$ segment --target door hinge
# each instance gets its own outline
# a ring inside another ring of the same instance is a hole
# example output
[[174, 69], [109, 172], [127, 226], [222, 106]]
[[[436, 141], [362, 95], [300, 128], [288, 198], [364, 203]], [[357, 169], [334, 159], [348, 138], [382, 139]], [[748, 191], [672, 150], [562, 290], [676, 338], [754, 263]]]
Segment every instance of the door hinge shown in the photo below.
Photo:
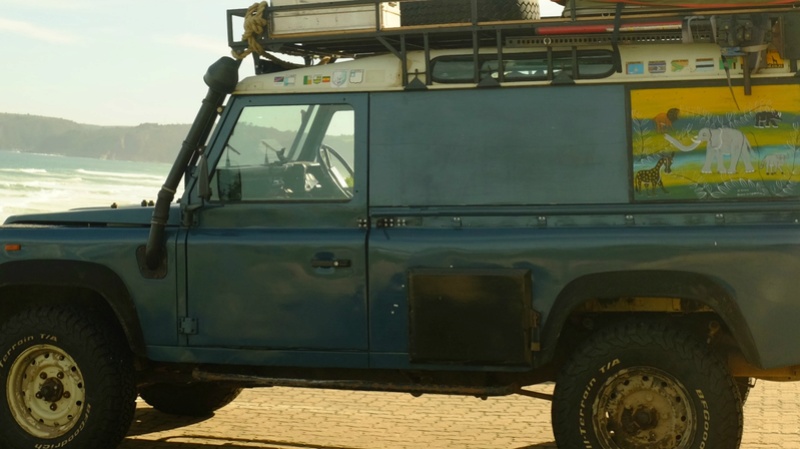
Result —
[[196, 335], [198, 331], [198, 321], [196, 318], [188, 317], [182, 317], [179, 319], [178, 328], [179, 334], [188, 335]]
[[376, 224], [376, 228], [387, 228], [404, 227], [408, 224], [406, 219], [390, 217], [385, 218], [381, 218], [377, 219]]
[[538, 329], [540, 325], [541, 314], [537, 311], [532, 309], [530, 311], [529, 317], [529, 321], [530, 329]]

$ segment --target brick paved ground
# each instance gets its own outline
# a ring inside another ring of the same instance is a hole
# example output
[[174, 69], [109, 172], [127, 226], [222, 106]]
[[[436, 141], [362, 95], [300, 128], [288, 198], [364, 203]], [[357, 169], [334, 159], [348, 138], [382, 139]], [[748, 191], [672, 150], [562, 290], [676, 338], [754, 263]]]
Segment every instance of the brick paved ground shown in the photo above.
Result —
[[[494, 398], [484, 401], [473, 398], [438, 396], [413, 397], [402, 394], [353, 392], [280, 388], [248, 389], [233, 403], [217, 412], [213, 418], [201, 420], [175, 417], [159, 413], [140, 401], [137, 409], [135, 421], [120, 449], [208, 449], [219, 447], [230, 449], [456, 449], [555, 449], [549, 418], [549, 402], [517, 396]], [[800, 449], [800, 383], [777, 383], [759, 382], [750, 395], [745, 411], [745, 427], [742, 449]], [[550, 391], [547, 386], [533, 388], [539, 391]]]

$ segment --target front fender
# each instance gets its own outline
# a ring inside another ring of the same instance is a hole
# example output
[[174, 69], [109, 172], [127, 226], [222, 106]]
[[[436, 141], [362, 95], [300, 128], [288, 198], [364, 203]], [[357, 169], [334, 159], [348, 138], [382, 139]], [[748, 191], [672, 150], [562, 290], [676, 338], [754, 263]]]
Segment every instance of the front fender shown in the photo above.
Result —
[[87, 262], [59, 260], [24, 260], [11, 262], [0, 265], [0, 289], [11, 287], [39, 286], [56, 287], [84, 288], [94, 291], [102, 297], [115, 315], [125, 334], [131, 348], [136, 355], [145, 356], [144, 340], [137, 312], [130, 295], [122, 280], [114, 271], [102, 265]]

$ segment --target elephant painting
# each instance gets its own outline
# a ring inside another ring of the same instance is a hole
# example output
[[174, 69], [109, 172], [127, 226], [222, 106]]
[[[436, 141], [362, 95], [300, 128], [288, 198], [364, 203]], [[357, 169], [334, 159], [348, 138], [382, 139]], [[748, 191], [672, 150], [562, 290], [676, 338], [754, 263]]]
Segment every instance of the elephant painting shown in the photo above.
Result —
[[[732, 174], [737, 173], [737, 165], [740, 159], [744, 162], [746, 173], [754, 172], [749, 153], [752, 148], [747, 138], [741, 131], [731, 128], [722, 128], [714, 129], [704, 128], [699, 131], [697, 136], [692, 138], [693, 144], [686, 146], [668, 134], [664, 134], [665, 139], [682, 151], [686, 152], [694, 150], [703, 142], [707, 142], [706, 157], [701, 173], [711, 173], [711, 166], [715, 158], [718, 172]], [[730, 164], [727, 171], [724, 167], [723, 155], [730, 155]]]

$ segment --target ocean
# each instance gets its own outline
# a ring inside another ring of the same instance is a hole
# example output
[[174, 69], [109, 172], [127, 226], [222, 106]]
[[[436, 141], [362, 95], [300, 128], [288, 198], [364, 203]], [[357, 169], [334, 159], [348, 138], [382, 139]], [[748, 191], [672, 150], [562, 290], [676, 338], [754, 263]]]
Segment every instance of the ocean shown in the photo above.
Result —
[[170, 169], [170, 164], [96, 159], [0, 150], [0, 224], [9, 216], [28, 213], [52, 212], [81, 207], [110, 207], [113, 202], [122, 205], [140, 204], [142, 200], [154, 200]]

